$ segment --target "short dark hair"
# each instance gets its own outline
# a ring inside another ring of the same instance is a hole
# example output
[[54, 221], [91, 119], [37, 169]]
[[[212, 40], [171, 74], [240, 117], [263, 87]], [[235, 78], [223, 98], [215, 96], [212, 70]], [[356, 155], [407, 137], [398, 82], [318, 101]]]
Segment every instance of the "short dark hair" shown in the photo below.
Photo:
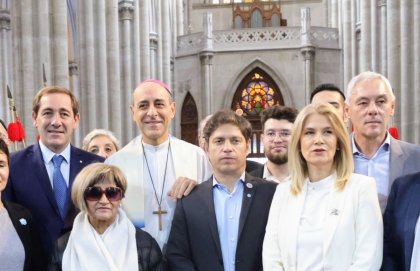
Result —
[[294, 123], [295, 120], [298, 113], [298, 110], [294, 108], [286, 106], [274, 105], [262, 111], [261, 116], [261, 120], [262, 128], [264, 129], [265, 122], [269, 119], [284, 120], [286, 120], [292, 123]]
[[6, 155], [7, 159], [8, 166], [10, 167], [10, 156], [9, 149], [7, 144], [4, 140], [0, 138], [0, 153], [4, 153]]
[[345, 100], [345, 96], [343, 92], [341, 91], [339, 87], [334, 84], [330, 83], [325, 83], [318, 85], [312, 92], [310, 98], [310, 102], [312, 102], [314, 96], [318, 93], [324, 91], [333, 91], [338, 92], [343, 99], [344, 102]]
[[208, 120], [204, 128], [203, 132], [205, 140], [208, 142], [210, 137], [219, 126], [226, 124], [231, 124], [238, 127], [244, 137], [248, 141], [251, 137], [252, 131], [252, 127], [249, 121], [243, 117], [238, 115], [231, 110], [219, 110]]

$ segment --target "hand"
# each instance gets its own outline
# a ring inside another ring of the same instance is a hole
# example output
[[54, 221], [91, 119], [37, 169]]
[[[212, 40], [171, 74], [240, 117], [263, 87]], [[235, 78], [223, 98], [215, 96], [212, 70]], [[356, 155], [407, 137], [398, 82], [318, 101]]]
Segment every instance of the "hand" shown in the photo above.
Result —
[[175, 200], [180, 199], [184, 196], [187, 196], [193, 189], [197, 184], [197, 181], [190, 179], [186, 177], [178, 177], [175, 182], [171, 189], [168, 193], [167, 195], [171, 197]]

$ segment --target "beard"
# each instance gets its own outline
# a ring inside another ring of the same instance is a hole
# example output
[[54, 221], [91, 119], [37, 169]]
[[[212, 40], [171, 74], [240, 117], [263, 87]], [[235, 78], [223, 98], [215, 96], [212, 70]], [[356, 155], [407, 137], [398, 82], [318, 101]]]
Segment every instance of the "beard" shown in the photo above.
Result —
[[272, 153], [268, 151], [267, 153], [266, 151], [266, 156], [268, 160], [277, 165], [282, 165], [288, 162], [288, 157], [287, 153], [283, 153], [273, 154]]

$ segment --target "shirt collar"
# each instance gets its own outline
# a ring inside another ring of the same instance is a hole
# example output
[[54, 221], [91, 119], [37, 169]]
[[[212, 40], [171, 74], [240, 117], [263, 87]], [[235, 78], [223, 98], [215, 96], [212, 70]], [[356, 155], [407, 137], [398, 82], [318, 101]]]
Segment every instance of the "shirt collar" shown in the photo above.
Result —
[[[226, 187], [225, 185], [218, 182], [214, 175], [213, 176], [213, 188], [218, 187]], [[235, 187], [239, 181], [243, 183], [245, 183], [245, 170], [237, 181], [236, 180]]]
[[39, 140], [39, 145], [41, 150], [45, 165], [46, 164], [48, 164], [55, 154], [63, 156], [65, 161], [68, 163], [69, 163], [70, 159], [71, 146], [69, 143], [67, 146], [61, 153], [55, 153], [53, 152], [40, 141]]
[[[380, 147], [378, 148], [377, 152], [382, 149], [385, 151], [389, 151], [390, 141], [391, 143], [390, 135], [388, 131], [386, 134], [386, 137], [384, 141]], [[357, 147], [354, 136], [354, 134], [353, 132], [351, 136], [351, 140], [353, 155], [364, 155]]]

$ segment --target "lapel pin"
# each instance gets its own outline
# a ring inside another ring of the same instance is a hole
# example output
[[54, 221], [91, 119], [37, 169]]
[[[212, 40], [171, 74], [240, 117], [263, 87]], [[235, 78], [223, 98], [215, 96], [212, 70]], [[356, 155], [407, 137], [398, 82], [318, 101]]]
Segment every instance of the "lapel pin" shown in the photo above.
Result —
[[330, 213], [330, 215], [333, 215], [338, 216], [339, 215], [339, 211], [336, 209], [332, 209]]
[[246, 183], [246, 187], [251, 189], [252, 187], [253, 189], [253, 185], [250, 183]]
[[20, 224], [24, 226], [28, 225], [27, 224], [27, 222], [25, 218], [20, 218], [22, 219], [19, 219]]
[[79, 160], [79, 163], [83, 163], [83, 160]]
[[251, 194], [248, 193], [247, 196], [249, 199], [251, 196]]

